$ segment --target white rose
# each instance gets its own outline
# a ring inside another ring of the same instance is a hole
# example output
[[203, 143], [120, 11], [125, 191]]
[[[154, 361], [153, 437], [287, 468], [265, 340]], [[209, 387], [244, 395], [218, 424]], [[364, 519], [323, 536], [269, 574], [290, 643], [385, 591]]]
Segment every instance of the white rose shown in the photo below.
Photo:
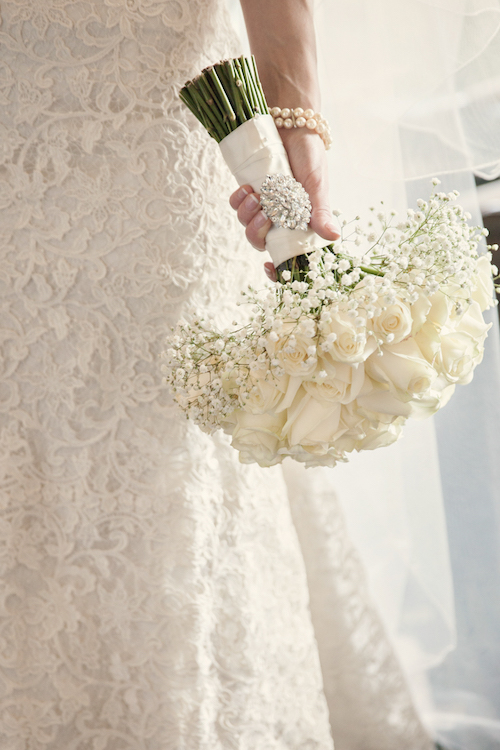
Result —
[[386, 421], [385, 419], [400, 417], [409, 418], [412, 414], [412, 406], [410, 402], [401, 400], [388, 390], [386, 386], [381, 385], [365, 395], [358, 397], [355, 403], [358, 413], [370, 419]]
[[462, 316], [458, 319], [453, 327], [454, 330], [468, 334], [474, 338], [480, 343], [483, 343], [492, 324], [486, 324], [483, 317], [480, 305], [477, 301], [473, 301]]
[[341, 403], [324, 400], [320, 401], [314, 398], [301, 386], [296, 395], [295, 400], [287, 412], [287, 418], [282, 433], [289, 446], [293, 446], [301, 444], [332, 443], [338, 431], [341, 410]]
[[411, 416], [415, 419], [423, 419], [433, 415], [440, 409], [447, 404], [454, 392], [455, 388], [454, 384], [450, 384], [443, 378], [441, 383], [439, 377], [433, 385], [433, 389], [428, 393], [418, 399], [416, 398], [411, 402], [412, 410]]
[[291, 336], [294, 337], [298, 332], [298, 325], [297, 321], [293, 321], [287, 320], [282, 323], [278, 331], [272, 331], [266, 335], [265, 340], [266, 340], [265, 345], [266, 350], [271, 358], [275, 356], [277, 352], [281, 350], [281, 348], [287, 344], [288, 340]]
[[267, 379], [249, 377], [250, 390], [241, 397], [243, 409], [253, 414], [262, 414], [268, 412], [275, 411], [280, 405], [284, 398], [289, 386], [290, 376], [286, 374], [278, 379], [268, 372]]
[[420, 292], [418, 299], [411, 305], [412, 325], [411, 335], [414, 336], [419, 332], [427, 321], [429, 312], [431, 308], [431, 303], [428, 297]]
[[432, 365], [440, 349], [441, 340], [440, 335], [435, 325], [431, 322], [426, 322], [414, 337], [414, 340], [425, 359]]
[[437, 376], [436, 371], [423, 356], [414, 339], [410, 338], [397, 344], [382, 347], [383, 356], [372, 355], [365, 364], [367, 374], [377, 382], [386, 384], [395, 397], [403, 401], [409, 401], [414, 395], [424, 393], [429, 390]]
[[378, 336], [386, 339], [389, 335], [389, 340], [393, 343], [398, 343], [410, 335], [412, 329], [413, 321], [412, 314], [409, 306], [400, 300], [396, 300], [393, 304], [389, 304], [383, 309], [376, 306], [374, 318], [371, 321], [371, 328]]
[[365, 425], [366, 420], [364, 416], [358, 412], [358, 406], [356, 401], [342, 407], [341, 416], [339, 425], [342, 428], [336, 437], [335, 443], [337, 448], [345, 452], [351, 452], [356, 449], [357, 444], [365, 435]]
[[455, 306], [452, 295], [454, 290], [449, 289], [451, 295], [443, 293], [443, 291], [438, 291], [431, 295], [429, 298], [431, 305], [430, 309], [427, 314], [427, 321], [434, 324], [438, 330], [448, 322], [453, 317]]
[[431, 307], [427, 315], [427, 321], [435, 325], [439, 333], [443, 327], [448, 326], [455, 327], [461, 319], [462, 313], [457, 312], [457, 301], [463, 307], [468, 308], [467, 297], [467, 291], [455, 283], [449, 283], [430, 296]]
[[300, 326], [296, 323], [286, 322], [282, 327], [278, 334], [278, 340], [274, 341], [268, 337], [266, 348], [270, 357], [277, 358], [287, 374], [294, 376], [308, 377], [312, 375], [316, 369], [317, 361], [315, 357], [311, 357], [308, 351], [314, 343], [314, 339], [300, 332]]
[[[255, 415], [243, 410], [236, 410], [232, 416], [235, 423], [232, 432], [232, 446], [240, 452], [240, 462], [245, 463], [251, 463], [255, 462], [264, 467], [273, 465], [281, 462], [282, 458], [278, 452], [280, 445], [281, 431], [285, 422], [285, 414], [265, 414]], [[228, 419], [224, 426], [226, 430]]]
[[[449, 285], [445, 290], [436, 292], [428, 298], [429, 309], [427, 311], [425, 320], [421, 325], [414, 326], [413, 337], [423, 356], [433, 365], [439, 353], [441, 344], [441, 334], [450, 332], [460, 326], [463, 315], [457, 313], [454, 299], [461, 298], [461, 291], [458, 287]], [[425, 303], [423, 303], [417, 313], [417, 317], [421, 319], [425, 309]], [[478, 308], [477, 302], [472, 305]], [[419, 302], [415, 303], [420, 306]]]
[[448, 383], [454, 383], [467, 384], [472, 380], [474, 368], [481, 362], [484, 350], [483, 344], [491, 324], [485, 324], [479, 303], [474, 301], [462, 316], [457, 318], [441, 331], [440, 340], [440, 348], [435, 358], [435, 367], [438, 373], [444, 377]]
[[322, 337], [319, 344], [327, 342], [329, 334], [335, 334], [335, 339], [327, 351], [322, 350], [322, 356], [326, 361], [330, 361], [335, 365], [336, 362], [354, 363], [362, 362], [367, 359], [376, 347], [376, 342], [373, 336], [366, 337], [355, 325], [352, 319], [348, 317], [346, 313], [338, 312], [333, 315], [332, 321], [322, 327]]
[[370, 423], [367, 419], [365, 435], [363, 439], [359, 441], [356, 447], [356, 451], [367, 450], [373, 450], [381, 447], [385, 447], [397, 441], [401, 436], [403, 427], [406, 421], [404, 417], [401, 417], [388, 424], [380, 422], [376, 424]]
[[242, 408], [247, 411], [254, 414], [261, 414], [269, 412], [275, 413], [279, 413], [289, 408], [293, 402], [297, 393], [303, 382], [302, 377], [294, 377], [287, 374], [280, 377], [275, 376], [272, 372], [268, 372], [266, 379], [254, 378], [253, 373], [250, 374], [251, 389], [241, 396]]
[[324, 444], [314, 444], [316, 445], [286, 447], [280, 448], [279, 451], [283, 456], [291, 456], [294, 460], [305, 464], [306, 468], [325, 466], [332, 468], [339, 462], [345, 462], [346, 460], [344, 453], [340, 451], [335, 447]]
[[336, 446], [346, 452], [365, 450], [388, 445], [398, 439], [402, 426], [407, 421], [405, 417], [388, 414], [367, 412], [363, 415], [358, 403], [354, 403], [343, 407], [342, 411], [341, 422], [347, 429], [336, 441]]
[[492, 269], [490, 261], [486, 255], [482, 255], [478, 260], [476, 265], [477, 273], [474, 278], [475, 282], [475, 287], [472, 293], [472, 299], [478, 303], [482, 312], [493, 305], [494, 295], [494, 285], [492, 275]]
[[[338, 362], [334, 366], [326, 362], [324, 368], [328, 376], [324, 380], [308, 381], [303, 383], [304, 389], [312, 396], [320, 401], [348, 403], [357, 397], [363, 387], [365, 380], [364, 363], [352, 366], [350, 364]], [[320, 359], [319, 369], [321, 372], [322, 364], [322, 359]]]
[[481, 362], [484, 349], [481, 343], [467, 333], [459, 332], [453, 332], [441, 336], [441, 347], [435, 363], [436, 369], [450, 383], [455, 383], [466, 384], [472, 380], [474, 367]]

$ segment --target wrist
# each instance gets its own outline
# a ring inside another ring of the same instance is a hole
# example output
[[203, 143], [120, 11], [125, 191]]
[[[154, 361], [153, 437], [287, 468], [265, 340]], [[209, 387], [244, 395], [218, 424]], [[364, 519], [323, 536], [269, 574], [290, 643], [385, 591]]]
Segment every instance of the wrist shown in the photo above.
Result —
[[288, 70], [283, 65], [278, 66], [270, 64], [260, 66], [259, 70], [263, 88], [269, 107], [292, 108], [299, 107], [316, 111], [320, 110], [320, 93], [316, 75], [308, 75], [306, 66], [297, 61], [296, 65], [293, 70]]

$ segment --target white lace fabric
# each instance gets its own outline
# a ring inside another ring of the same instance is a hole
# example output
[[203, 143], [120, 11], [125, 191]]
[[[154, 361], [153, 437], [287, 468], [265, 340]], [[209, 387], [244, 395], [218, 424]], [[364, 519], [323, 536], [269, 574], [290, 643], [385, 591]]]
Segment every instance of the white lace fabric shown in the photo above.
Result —
[[[332, 744], [316, 640], [310, 618], [306, 575], [280, 471], [240, 466], [224, 438], [210, 439], [184, 421], [162, 385], [159, 358], [169, 326], [188, 308], [223, 319], [235, 314], [236, 290], [259, 271], [260, 261], [241, 243], [242, 233], [226, 202], [232, 186], [218, 150], [175, 96], [181, 84], [207, 64], [237, 51], [223, 5], [214, 0], [3, 0], [0, 4], [0, 254], [0, 573], [0, 745], [7, 750], [329, 750]], [[404, 737], [406, 750], [420, 750], [429, 746], [402, 682], [399, 707], [391, 707], [392, 721], [368, 720], [352, 749], [389, 750]], [[399, 669], [382, 659], [375, 692], [381, 695]], [[368, 651], [386, 643], [383, 632], [367, 630], [356, 634]], [[360, 657], [349, 679], [369, 681], [374, 659]], [[344, 605], [353, 612], [364, 606], [358, 593]], [[354, 668], [336, 652], [338, 675]]]

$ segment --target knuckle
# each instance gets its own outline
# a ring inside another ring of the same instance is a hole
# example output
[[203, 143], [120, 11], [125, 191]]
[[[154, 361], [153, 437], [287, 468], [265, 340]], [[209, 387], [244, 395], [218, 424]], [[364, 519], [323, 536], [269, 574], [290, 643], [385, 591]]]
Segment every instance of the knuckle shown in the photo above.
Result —
[[253, 192], [252, 188], [248, 185], [244, 185], [239, 188], [233, 192], [229, 199], [230, 204], [233, 209], [239, 209], [240, 205], [244, 203], [246, 198]]
[[310, 172], [304, 185], [304, 187], [310, 195], [314, 195], [320, 193], [324, 186], [324, 178], [321, 169], [317, 168]]
[[242, 202], [238, 208], [237, 214], [240, 221], [244, 226], [248, 225], [259, 211], [260, 207], [259, 201], [256, 197], [255, 194], [251, 194]]
[[332, 221], [332, 216], [331, 212], [328, 208], [324, 206], [319, 206], [321, 207], [313, 208], [312, 215], [316, 221], [327, 220]]

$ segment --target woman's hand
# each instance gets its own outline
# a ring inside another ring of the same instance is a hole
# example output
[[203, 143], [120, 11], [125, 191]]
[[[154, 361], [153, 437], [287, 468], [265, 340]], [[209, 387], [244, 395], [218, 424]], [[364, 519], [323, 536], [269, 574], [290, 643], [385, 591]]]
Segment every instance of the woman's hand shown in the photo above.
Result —
[[[294, 176], [304, 187], [310, 198], [312, 209], [310, 228], [323, 238], [332, 241], [338, 239], [340, 235], [329, 207], [329, 198], [326, 154], [323, 142], [318, 135], [304, 129], [280, 130]], [[260, 207], [259, 196], [254, 193], [250, 185], [243, 185], [230, 196], [230, 205], [237, 211], [238, 219], [246, 228], [246, 238], [258, 251], [264, 251], [266, 236], [273, 223], [265, 217]], [[265, 263], [265, 270], [269, 278], [274, 278], [274, 268], [272, 263]]]
[[[255, 193], [250, 185], [243, 185], [230, 196], [230, 204], [233, 209], [237, 210], [238, 219], [246, 228], [246, 237], [257, 250], [262, 251], [265, 249], [265, 240], [267, 233], [273, 224], [264, 214], [260, 206], [259, 196]], [[268, 278], [272, 281], [276, 281], [276, 275], [274, 265], [270, 262], [264, 263], [264, 270]]]
[[[314, 0], [301, 0], [297, 3], [286, 0], [240, 0], [245, 20], [251, 50], [255, 57], [266, 99], [271, 107], [300, 107], [321, 112], [317, 70], [315, 30], [314, 25]], [[304, 128], [293, 128], [289, 130], [282, 128], [280, 132], [294, 176], [302, 184], [309, 196], [312, 206], [311, 228], [320, 236], [331, 241], [340, 238], [329, 207], [326, 153], [322, 140], [318, 135]], [[238, 212], [239, 219], [246, 227], [246, 235], [251, 244], [259, 250], [265, 249], [265, 238], [272, 223], [264, 218], [250, 186], [244, 186], [249, 192], [240, 189], [231, 196], [230, 203]], [[274, 270], [272, 264], [266, 264]]]

